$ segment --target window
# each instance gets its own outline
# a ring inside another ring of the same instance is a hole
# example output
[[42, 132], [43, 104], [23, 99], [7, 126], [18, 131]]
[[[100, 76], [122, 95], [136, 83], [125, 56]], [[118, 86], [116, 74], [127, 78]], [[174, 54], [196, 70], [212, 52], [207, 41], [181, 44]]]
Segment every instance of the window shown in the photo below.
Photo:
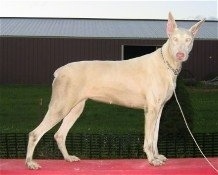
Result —
[[156, 46], [135, 46], [127, 45], [123, 45], [122, 48], [122, 59], [125, 60], [133, 58], [147, 54], [148, 54], [154, 51], [158, 48], [160, 47]]

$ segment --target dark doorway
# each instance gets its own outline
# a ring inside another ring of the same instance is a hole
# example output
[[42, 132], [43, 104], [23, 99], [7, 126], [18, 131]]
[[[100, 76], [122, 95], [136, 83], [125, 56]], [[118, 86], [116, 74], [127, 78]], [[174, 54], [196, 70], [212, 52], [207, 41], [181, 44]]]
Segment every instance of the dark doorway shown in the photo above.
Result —
[[151, 52], [155, 51], [157, 47], [155, 46], [132, 46], [124, 45], [123, 48], [123, 59], [125, 60], [140, 56], [151, 53]]

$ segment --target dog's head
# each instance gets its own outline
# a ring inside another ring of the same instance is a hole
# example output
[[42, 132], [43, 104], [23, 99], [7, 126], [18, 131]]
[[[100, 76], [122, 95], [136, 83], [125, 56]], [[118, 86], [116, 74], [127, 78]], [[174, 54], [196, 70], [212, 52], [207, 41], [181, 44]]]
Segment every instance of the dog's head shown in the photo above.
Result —
[[177, 25], [171, 13], [169, 13], [167, 25], [167, 34], [169, 38], [170, 49], [170, 53], [171, 53], [173, 58], [177, 60], [175, 61], [183, 62], [187, 60], [189, 55], [190, 50], [191, 51], [193, 44], [194, 38], [196, 35], [202, 24], [204, 23], [205, 19], [204, 19], [200, 21], [194, 25], [189, 29], [177, 28]]

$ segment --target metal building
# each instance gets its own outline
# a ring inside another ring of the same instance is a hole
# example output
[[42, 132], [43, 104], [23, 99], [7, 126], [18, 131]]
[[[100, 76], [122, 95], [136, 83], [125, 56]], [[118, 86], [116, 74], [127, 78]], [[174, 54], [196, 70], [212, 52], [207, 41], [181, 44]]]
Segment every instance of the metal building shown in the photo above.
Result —
[[[67, 63], [82, 60], [118, 60], [127, 59], [152, 52], [163, 44], [167, 39], [166, 32], [166, 20], [138, 20], [116, 19], [78, 19], [44, 18], [0, 18], [0, 84], [47, 84], [51, 83], [55, 69]], [[189, 59], [183, 66], [183, 70], [188, 70], [198, 80], [204, 80], [210, 74], [218, 74], [218, 21], [207, 21], [201, 29], [195, 41], [194, 46]], [[177, 21], [178, 25], [184, 28], [188, 28], [198, 21]]]

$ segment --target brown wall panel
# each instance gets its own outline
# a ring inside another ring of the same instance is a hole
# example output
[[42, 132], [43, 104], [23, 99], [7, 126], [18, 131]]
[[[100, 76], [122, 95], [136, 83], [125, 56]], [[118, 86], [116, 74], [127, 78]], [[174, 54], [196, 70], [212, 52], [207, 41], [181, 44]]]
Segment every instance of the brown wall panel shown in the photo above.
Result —
[[218, 52], [216, 48], [218, 48], [218, 41], [216, 40], [212, 41], [195, 41], [194, 46], [189, 59], [184, 65], [183, 69], [187, 69], [199, 80], [203, 80], [208, 77], [209, 74], [218, 74]]
[[[53, 77], [53, 73], [57, 68], [70, 62], [84, 60], [121, 60], [122, 45], [143, 45], [152, 46], [161, 45], [166, 41], [162, 40], [153, 40], [131, 39], [96, 39], [56, 38], [24, 38], [2, 37], [0, 40], [0, 83], [7, 84], [48, 84], [52, 82]], [[184, 64], [183, 68], [189, 70], [198, 80], [202, 80], [210, 73], [218, 74], [218, 53], [216, 50], [218, 47], [218, 40], [211, 41], [205, 40], [196, 40], [193, 49], [190, 55], [190, 59]]]

